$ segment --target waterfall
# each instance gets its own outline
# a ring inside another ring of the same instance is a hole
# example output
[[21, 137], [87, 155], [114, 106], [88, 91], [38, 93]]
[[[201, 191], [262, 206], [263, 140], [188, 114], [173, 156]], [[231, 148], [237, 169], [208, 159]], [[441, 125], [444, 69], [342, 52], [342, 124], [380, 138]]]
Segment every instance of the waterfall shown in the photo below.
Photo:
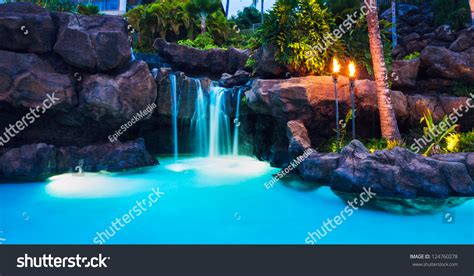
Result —
[[211, 85], [210, 91], [209, 120], [209, 126], [210, 130], [209, 137], [209, 157], [214, 157], [220, 155], [226, 155], [231, 153], [231, 143], [230, 126], [229, 117], [226, 111], [226, 89], [218, 86]]
[[178, 120], [177, 93], [177, 88], [176, 75], [174, 74], [170, 74], [169, 77], [170, 77], [171, 87], [171, 102], [172, 124], [173, 146], [173, 151], [175, 160], [179, 159], [178, 158], [178, 128], [177, 123], [178, 125], [177, 118]]
[[240, 89], [239, 89], [237, 94], [236, 105], [236, 110], [234, 122], [234, 127], [233, 146], [233, 154], [234, 156], [238, 156], [239, 148], [238, 150], [239, 144], [239, 137], [240, 117], [240, 110], [241, 94], [242, 90]]
[[208, 118], [207, 109], [208, 105], [202, 85], [202, 84], [200, 79], [193, 79], [196, 85], [196, 93], [195, 110], [193, 116], [191, 120], [191, 134], [195, 141], [195, 152], [201, 156], [207, 155], [209, 152], [209, 133]]

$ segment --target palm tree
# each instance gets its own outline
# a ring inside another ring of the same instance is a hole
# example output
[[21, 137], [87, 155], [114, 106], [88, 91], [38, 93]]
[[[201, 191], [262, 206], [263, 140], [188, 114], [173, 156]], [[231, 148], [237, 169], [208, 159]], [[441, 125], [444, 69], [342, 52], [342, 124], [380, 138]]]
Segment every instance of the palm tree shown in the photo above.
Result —
[[369, 35], [370, 50], [372, 59], [376, 88], [382, 135], [383, 138], [393, 140], [400, 140], [401, 138], [396, 119], [395, 113], [391, 101], [390, 91], [388, 86], [387, 75], [387, 71], [384, 58], [382, 41], [380, 31], [377, 4], [376, 6], [375, 0], [369, 0], [370, 3], [368, 7], [367, 20]]
[[220, 1], [212, 0], [190, 0], [186, 5], [186, 10], [190, 13], [199, 15], [199, 16], [201, 23], [201, 33], [205, 33], [207, 28], [206, 22], [209, 15], [220, 10], [222, 5], [221, 5]]

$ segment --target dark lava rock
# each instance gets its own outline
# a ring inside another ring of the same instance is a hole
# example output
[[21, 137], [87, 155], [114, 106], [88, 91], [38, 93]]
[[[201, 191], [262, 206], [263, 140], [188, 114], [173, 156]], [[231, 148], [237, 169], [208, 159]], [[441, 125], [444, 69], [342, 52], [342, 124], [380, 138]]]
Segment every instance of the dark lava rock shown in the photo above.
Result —
[[410, 88], [412, 89], [416, 87], [417, 78], [420, 65], [420, 62], [419, 58], [409, 60], [394, 60], [393, 65], [392, 82], [393, 88]]
[[474, 47], [474, 27], [470, 27], [470, 28], [460, 31], [457, 38], [449, 47], [449, 50], [457, 52], [461, 52], [468, 49], [472, 47]]
[[54, 95], [60, 100], [54, 108], [66, 108], [75, 105], [77, 101], [72, 82], [69, 75], [56, 72], [52, 66], [37, 55], [33, 53], [18, 53], [0, 50], [0, 102], [6, 102], [15, 107], [33, 108], [42, 104], [44, 100], [48, 98], [47, 94]]
[[57, 53], [69, 64], [76, 67], [94, 72], [98, 71], [101, 72], [121, 67], [131, 62], [131, 47], [127, 31], [127, 22], [122, 18], [118, 16], [86, 16], [78, 14], [64, 13], [54, 13], [53, 16], [59, 26], [58, 34], [56, 42], [53, 49]]
[[119, 171], [137, 168], [157, 165], [158, 161], [153, 156], [149, 154], [145, 148], [143, 139], [139, 139], [135, 141], [123, 143], [118, 142], [113, 144], [112, 143], [108, 143], [100, 145], [93, 145], [80, 148], [81, 147], [63, 147], [58, 149], [57, 154], [57, 173], [74, 172], [77, 166], [82, 165], [83, 172], [113, 171]]
[[456, 38], [456, 36], [453, 32], [450, 25], [440, 25], [435, 31], [435, 36], [437, 39], [449, 42], [453, 42]]
[[419, 197], [446, 198], [453, 196], [464, 197], [474, 195], [474, 183], [465, 165], [459, 162], [447, 162], [425, 157], [397, 147], [392, 150], [377, 151], [372, 155], [359, 141], [354, 140], [342, 150], [339, 167], [334, 173], [331, 182], [331, 188], [336, 191], [356, 193], [362, 192], [364, 187], [369, 188], [379, 196], [413, 199]]
[[126, 122], [139, 112], [145, 110], [147, 106], [155, 102], [157, 95], [156, 83], [149, 71], [146, 63], [142, 61], [136, 61], [131, 65], [129, 69], [121, 74], [115, 75], [102, 74], [88, 75], [84, 77], [82, 89], [79, 93], [79, 103], [78, 110], [84, 115], [96, 121], [106, 122], [110, 124], [118, 124]]
[[235, 48], [231, 48], [227, 50], [221, 49], [202, 50], [173, 43], [169, 43], [160, 38], [154, 41], [154, 48], [158, 53], [162, 57], [168, 62], [175, 71], [182, 71], [187, 74], [200, 76], [203, 75], [207, 75], [213, 77], [219, 77], [224, 73], [234, 73], [240, 69], [245, 69], [247, 60], [249, 56], [249, 52], [246, 50], [240, 50]]
[[431, 77], [441, 77], [451, 79], [457, 79], [474, 84], [474, 47], [462, 52], [455, 52], [442, 47], [427, 46], [421, 53], [421, 57], [422, 67], [426, 68], [426, 74]]
[[306, 158], [298, 167], [299, 173], [304, 180], [317, 182], [321, 184], [329, 186], [334, 171], [338, 168], [341, 155], [337, 153], [320, 153], [314, 152]]
[[252, 58], [256, 60], [255, 75], [262, 78], [284, 78], [289, 71], [289, 69], [285, 66], [276, 61], [276, 47], [272, 44], [268, 44], [268, 45], [260, 47], [255, 53]]
[[82, 165], [84, 171], [91, 172], [95, 172], [103, 170], [110, 171], [118, 171], [148, 166], [158, 165], [158, 161], [146, 151], [143, 140], [138, 140], [132, 142], [96, 145], [88, 146], [82, 148], [73, 146], [67, 147], [57, 147], [43, 143], [26, 145], [16, 148], [8, 149], [5, 153], [0, 156], [0, 181], [16, 181], [20, 182], [35, 181], [42, 181], [56, 174], [68, 172], [74, 172], [77, 165]]
[[307, 130], [302, 121], [296, 120], [291, 121], [287, 122], [287, 137], [289, 141], [289, 151], [290, 155], [294, 158], [300, 155], [302, 155], [305, 150], [311, 147], [311, 141], [308, 135]]
[[230, 88], [237, 86], [245, 85], [250, 79], [252, 75], [248, 72], [243, 70], [237, 70], [233, 75], [226, 73], [222, 74], [222, 75], [219, 81], [219, 85], [223, 87]]
[[8, 3], [0, 5], [0, 49], [15, 51], [39, 53], [44, 53], [51, 50], [56, 37], [56, 28], [51, 17], [49, 12], [45, 9], [30, 3]]
[[10, 149], [1, 156], [0, 157], [0, 179], [18, 181], [28, 181], [43, 180], [53, 175], [56, 171], [56, 155], [57, 149], [53, 146], [41, 143], [39, 144], [25, 145], [19, 148]]

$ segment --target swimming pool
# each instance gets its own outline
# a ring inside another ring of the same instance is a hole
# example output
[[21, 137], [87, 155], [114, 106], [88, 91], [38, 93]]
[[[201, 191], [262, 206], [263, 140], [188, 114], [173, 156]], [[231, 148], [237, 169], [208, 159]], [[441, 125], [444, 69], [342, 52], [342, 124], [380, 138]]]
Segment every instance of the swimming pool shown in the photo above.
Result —
[[[221, 157], [211, 158], [181, 157], [177, 162], [172, 158], [159, 156], [160, 166], [121, 173], [94, 173], [58, 175], [42, 183], [0, 184], [0, 237], [4, 244], [93, 244], [96, 237], [111, 227], [113, 221], [127, 214], [135, 216], [115, 227], [114, 234], [102, 239], [104, 244], [304, 244], [308, 233], [317, 230], [327, 218], [339, 214], [347, 205], [326, 186], [303, 190], [288, 187], [304, 184], [298, 180], [285, 184], [280, 182], [269, 190], [263, 186], [279, 170], [251, 157]], [[447, 222], [441, 213], [417, 215], [403, 215], [361, 208], [343, 223], [320, 240], [317, 244], [473, 244], [474, 204], [472, 200], [450, 210], [454, 220]], [[148, 203], [140, 214], [131, 210], [157, 190], [163, 193], [150, 207]]]

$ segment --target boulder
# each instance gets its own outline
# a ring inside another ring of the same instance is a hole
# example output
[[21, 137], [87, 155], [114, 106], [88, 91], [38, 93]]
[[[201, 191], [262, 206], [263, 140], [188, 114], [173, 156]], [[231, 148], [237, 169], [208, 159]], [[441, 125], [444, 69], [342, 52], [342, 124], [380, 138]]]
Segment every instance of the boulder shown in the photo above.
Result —
[[440, 103], [438, 98], [432, 96], [428, 96], [417, 94], [413, 95], [408, 95], [407, 98], [408, 107], [410, 111], [410, 115], [409, 119], [412, 125], [418, 125], [420, 120], [427, 111], [430, 110], [434, 121], [439, 122], [443, 117], [446, 113], [444, 112], [443, 108]]
[[0, 157], [0, 181], [17, 181], [21, 182], [34, 181], [43, 181], [54, 175], [69, 172], [75, 172], [77, 166], [81, 166], [83, 171], [92, 172], [96, 172], [104, 170], [109, 171], [119, 171], [142, 167], [158, 165], [158, 161], [154, 157], [149, 154], [145, 148], [143, 138], [138, 140], [125, 143], [118, 142], [113, 144], [109, 143], [98, 145], [94, 145], [83, 147], [68, 146], [64, 147], [58, 147], [42, 143], [25, 145], [18, 148], [7, 149]]
[[43, 8], [30, 3], [25, 2], [23, 3], [8, 3], [0, 5], [0, 49], [12, 51], [39, 53], [44, 53], [51, 50], [56, 37], [56, 28], [51, 17], [49, 12]]
[[287, 137], [289, 141], [289, 151], [290, 155], [294, 158], [300, 155], [302, 155], [305, 150], [311, 147], [311, 141], [308, 135], [307, 130], [302, 122], [298, 120], [292, 120], [287, 123]]
[[47, 99], [48, 95], [54, 95], [59, 99], [54, 108], [57, 109], [64, 109], [72, 107], [77, 103], [76, 96], [70, 76], [66, 74], [61, 74], [55, 71], [53, 67], [46, 61], [40, 58], [37, 54], [31, 53], [18, 53], [0, 50], [0, 102], [5, 102], [15, 107], [32, 108], [43, 104], [43, 101]]
[[110, 124], [121, 124], [128, 121], [139, 112], [144, 110], [151, 104], [155, 102], [157, 95], [156, 83], [149, 71], [146, 63], [142, 61], [137, 61], [132, 64], [128, 70], [115, 76], [101, 73], [85, 76], [82, 84], [82, 88], [79, 94], [79, 102], [78, 111], [87, 117], [97, 121], [105, 121]]
[[219, 85], [223, 87], [230, 88], [237, 86], [245, 85], [250, 79], [251, 78], [251, 74], [243, 70], [237, 70], [234, 75], [233, 75], [226, 73], [222, 74], [222, 75], [219, 81]]
[[212, 77], [219, 77], [224, 73], [228, 73], [232, 74], [241, 69], [245, 69], [247, 60], [249, 56], [249, 51], [232, 48], [227, 50], [221, 49], [217, 49], [203, 50], [173, 43], [169, 43], [160, 38], [154, 41], [154, 48], [158, 53], [162, 57], [168, 62], [175, 71], [182, 71], [186, 74], [199, 76], [205, 74]]
[[54, 13], [53, 16], [59, 26], [56, 42], [54, 45], [54, 51], [61, 56], [64, 61], [75, 67], [93, 72], [100, 72], [107, 71], [124, 66], [129, 64], [131, 60], [131, 47], [127, 32], [127, 23], [122, 17], [105, 15], [99, 16], [89, 16], [67, 13]]
[[406, 88], [413, 89], [416, 87], [416, 83], [418, 75], [419, 68], [421, 63], [419, 58], [409, 60], [393, 60], [392, 85], [393, 88]]
[[449, 79], [460, 80], [471, 83], [474, 83], [474, 47], [462, 52], [455, 52], [445, 48], [441, 47], [427, 46], [421, 53], [421, 66], [425, 68], [428, 76], [433, 77], [440, 77]]
[[457, 52], [461, 52], [468, 49], [472, 47], [474, 47], [474, 27], [470, 27], [470, 28], [464, 30], [460, 32], [456, 40], [449, 46], [449, 50]]
[[340, 192], [361, 193], [364, 187], [372, 189], [379, 197], [415, 198], [421, 197], [446, 198], [453, 196], [474, 196], [474, 183], [463, 163], [441, 161], [413, 153], [405, 149], [396, 147], [392, 150], [377, 151], [372, 154], [358, 141], [354, 140], [342, 150], [338, 168], [334, 171], [331, 182], [331, 189]]
[[42, 181], [55, 174], [57, 165], [56, 162], [56, 157], [57, 149], [53, 146], [42, 143], [36, 144], [25, 145], [18, 148], [10, 149], [0, 156], [0, 179], [3, 181]]
[[440, 25], [435, 31], [435, 37], [440, 40], [442, 40], [448, 42], [453, 42], [456, 38], [456, 36], [454, 32], [452, 31], [451, 26], [447, 25]]
[[143, 138], [138, 140], [124, 143], [119, 142], [115, 143], [109, 143], [98, 145], [92, 145], [84, 147], [74, 147], [76, 146], [58, 148], [57, 153], [57, 173], [75, 172], [77, 166], [81, 166], [84, 172], [112, 171], [119, 171], [137, 168], [157, 165], [158, 161], [146, 151]]
[[276, 48], [273, 44], [269, 44], [258, 48], [252, 58], [256, 61], [255, 67], [254, 71], [256, 76], [263, 78], [280, 78], [284, 77], [289, 73], [289, 69], [285, 66], [276, 61]]
[[314, 152], [306, 158], [298, 167], [299, 175], [305, 180], [310, 181], [314, 181], [321, 184], [329, 186], [333, 173], [338, 167], [340, 156], [340, 154], [336, 153], [328, 153], [326, 154]]

